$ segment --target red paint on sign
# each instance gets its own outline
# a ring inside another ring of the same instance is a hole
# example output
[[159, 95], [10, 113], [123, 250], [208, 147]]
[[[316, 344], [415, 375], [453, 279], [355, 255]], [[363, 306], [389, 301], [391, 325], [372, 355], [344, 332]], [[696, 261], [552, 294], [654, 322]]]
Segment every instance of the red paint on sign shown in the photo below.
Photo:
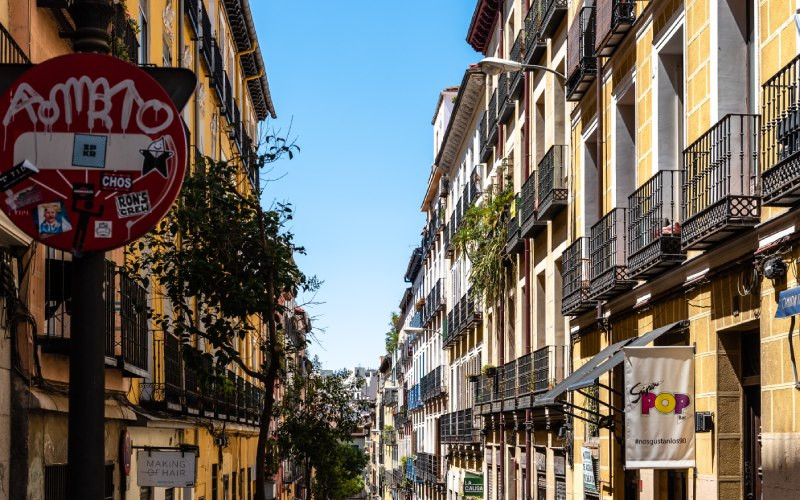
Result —
[[[113, 57], [95, 54], [71, 54], [46, 61], [29, 69], [0, 96], [0, 185], [5, 192], [0, 198], [0, 206], [13, 222], [32, 237], [52, 247], [68, 251], [89, 252], [116, 249], [144, 235], [162, 218], [177, 197], [185, 173], [187, 149], [183, 125], [178, 111], [163, 88], [140, 68]], [[20, 196], [32, 190], [42, 197], [34, 204], [19, 203]]]

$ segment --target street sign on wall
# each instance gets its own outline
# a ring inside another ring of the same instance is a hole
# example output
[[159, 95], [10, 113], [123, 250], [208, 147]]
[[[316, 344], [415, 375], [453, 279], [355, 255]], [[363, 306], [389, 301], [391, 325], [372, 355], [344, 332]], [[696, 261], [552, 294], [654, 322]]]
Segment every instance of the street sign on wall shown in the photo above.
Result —
[[183, 488], [194, 486], [196, 481], [196, 451], [192, 450], [161, 451], [151, 450], [139, 450], [137, 454], [137, 482], [138, 486], [162, 487], [168, 488], [177, 487]]
[[0, 97], [1, 140], [0, 159], [0, 206], [14, 223], [32, 237], [50, 246], [67, 251], [88, 252], [117, 248], [144, 235], [163, 217], [177, 196], [185, 173], [187, 149], [184, 128], [178, 111], [165, 90], [150, 76], [138, 67], [110, 56], [83, 53], [62, 56], [41, 63], [24, 72]]

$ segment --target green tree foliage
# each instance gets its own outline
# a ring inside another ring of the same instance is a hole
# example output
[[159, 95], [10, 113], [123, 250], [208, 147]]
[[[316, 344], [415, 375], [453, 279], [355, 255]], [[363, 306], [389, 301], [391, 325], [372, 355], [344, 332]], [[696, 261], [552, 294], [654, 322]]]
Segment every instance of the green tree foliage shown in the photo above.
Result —
[[390, 320], [388, 324], [390, 328], [385, 334], [385, 345], [387, 354], [390, 354], [397, 348], [399, 339], [399, 314], [393, 311], [390, 316]]
[[324, 378], [315, 371], [310, 374], [298, 374], [292, 378], [277, 412], [278, 421], [277, 438], [282, 457], [304, 466], [306, 485], [311, 484], [314, 498], [327, 499], [341, 499], [354, 496], [364, 488], [362, 473], [367, 463], [366, 454], [350, 445], [351, 434], [355, 431], [367, 414], [366, 403], [353, 400], [353, 395], [363, 384], [363, 380], [357, 378], [351, 383], [345, 370]]
[[471, 262], [471, 269], [468, 278], [476, 298], [485, 297], [488, 304], [494, 304], [499, 298], [503, 281], [504, 271], [505, 247], [507, 236], [508, 213], [512, 207], [514, 196], [511, 182], [505, 182], [505, 188], [497, 192], [491, 187], [482, 203], [474, 205], [466, 211], [463, 224], [454, 237], [453, 241], [457, 249], [465, 253]]
[[[285, 309], [281, 296], [286, 293], [296, 295], [299, 289], [314, 290], [318, 285], [316, 279], [306, 277], [295, 264], [294, 255], [303, 252], [284, 225], [292, 218], [291, 206], [277, 203], [268, 210], [261, 206], [259, 186], [250, 187], [238, 161], [216, 162], [206, 158], [185, 178], [179, 200], [151, 233], [131, 246], [127, 266], [128, 274], [147, 282], [153, 276], [161, 288], [167, 306], [164, 314], [153, 314], [153, 319], [162, 330], [181, 338], [183, 357], [189, 365], [201, 369], [203, 358], [215, 365], [216, 371], [200, 373], [201, 381], [228, 384], [217, 375], [222, 368], [234, 364], [263, 384], [265, 397], [261, 415], [256, 473], [256, 499], [264, 499], [266, 464], [275, 463], [274, 457], [267, 457], [271, 450], [268, 431], [273, 414], [275, 382], [284, 377], [287, 345], [284, 336], [282, 320]], [[267, 136], [263, 154], [250, 158], [258, 170], [298, 148], [271, 134]], [[263, 361], [260, 369], [254, 369], [239, 355], [237, 340], [256, 330]], [[212, 349], [206, 353], [192, 348], [193, 338], [204, 338]]]

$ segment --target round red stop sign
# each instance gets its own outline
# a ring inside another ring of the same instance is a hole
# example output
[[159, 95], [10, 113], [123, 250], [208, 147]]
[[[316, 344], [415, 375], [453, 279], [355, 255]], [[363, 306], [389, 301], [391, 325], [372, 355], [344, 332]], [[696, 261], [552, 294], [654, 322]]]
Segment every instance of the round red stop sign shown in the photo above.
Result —
[[117, 248], [144, 235], [164, 216], [179, 192], [185, 172], [187, 148], [183, 125], [178, 111], [163, 88], [150, 76], [138, 67], [109, 56], [94, 54], [72, 54], [51, 59], [28, 70], [0, 96], [0, 115], [2, 130], [2, 151], [0, 158], [0, 205], [12, 221], [29, 235], [51, 247], [74, 252], [102, 251]]

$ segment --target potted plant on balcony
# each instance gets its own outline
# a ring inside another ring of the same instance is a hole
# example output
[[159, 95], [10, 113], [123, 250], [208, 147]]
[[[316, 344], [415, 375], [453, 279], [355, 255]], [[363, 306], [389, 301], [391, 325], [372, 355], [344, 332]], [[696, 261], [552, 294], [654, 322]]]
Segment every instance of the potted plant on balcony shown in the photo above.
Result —
[[488, 377], [494, 377], [497, 373], [497, 368], [495, 365], [491, 364], [485, 364], [482, 368], [481, 372]]

